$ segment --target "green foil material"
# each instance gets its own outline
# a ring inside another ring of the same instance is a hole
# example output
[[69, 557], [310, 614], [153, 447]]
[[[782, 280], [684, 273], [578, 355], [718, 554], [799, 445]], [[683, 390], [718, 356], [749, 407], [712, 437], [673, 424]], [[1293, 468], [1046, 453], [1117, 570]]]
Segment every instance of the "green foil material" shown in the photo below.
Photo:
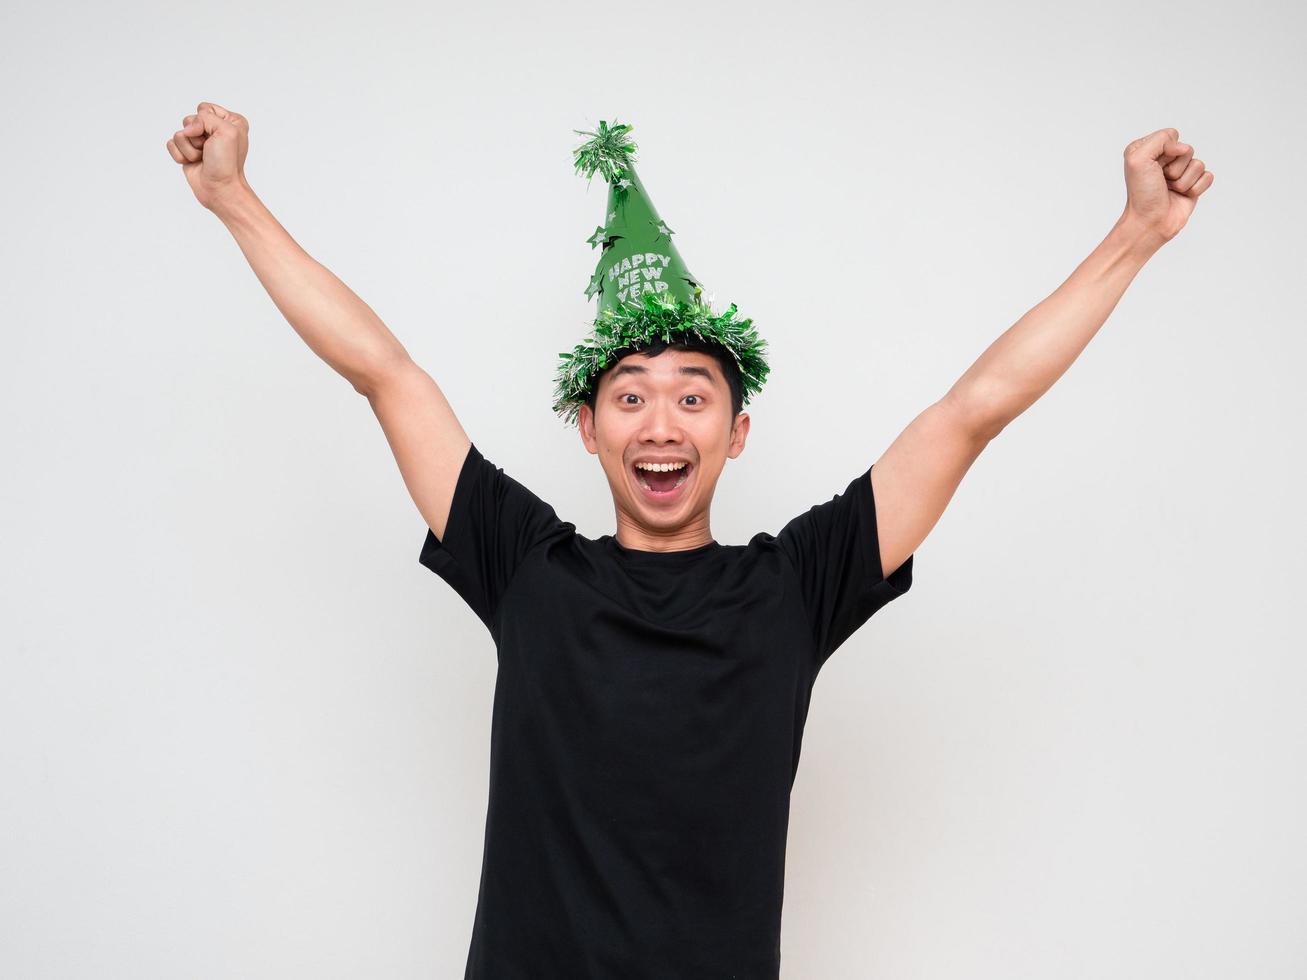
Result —
[[674, 232], [659, 216], [632, 163], [636, 145], [628, 138], [632, 125], [600, 122], [598, 131], [576, 131], [591, 138], [573, 151], [576, 172], [588, 177], [601, 172], [609, 185], [605, 220], [586, 241], [601, 250], [597, 266], [584, 292], [587, 297], [598, 297], [598, 311], [589, 336], [569, 353], [560, 353], [553, 409], [566, 422], [573, 425], [599, 373], [608, 367], [614, 353], [625, 348], [646, 346], [655, 336], [667, 342], [692, 335], [724, 346], [733, 356], [741, 372], [743, 404], [760, 391], [769, 371], [765, 356], [766, 342], [759, 338], [749, 319], [735, 319], [736, 305], [715, 315], [704, 298], [702, 284], [690, 273], [672, 240]]

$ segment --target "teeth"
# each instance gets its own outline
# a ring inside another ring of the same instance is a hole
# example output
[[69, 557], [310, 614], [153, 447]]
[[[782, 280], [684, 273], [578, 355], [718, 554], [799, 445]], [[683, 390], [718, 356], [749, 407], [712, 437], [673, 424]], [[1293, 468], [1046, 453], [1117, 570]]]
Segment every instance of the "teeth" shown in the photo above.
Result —
[[[673, 490], [683, 485], [688, 477], [688, 468], [683, 468], [684, 470], [678, 478], [672, 489]], [[639, 479], [640, 484], [647, 490], [654, 491], [645, 478], [641, 477]], [[639, 469], [645, 467], [636, 467]]]
[[657, 464], [640, 462], [635, 464], [635, 468], [661, 472], [666, 472], [678, 470], [687, 466], [686, 462]]

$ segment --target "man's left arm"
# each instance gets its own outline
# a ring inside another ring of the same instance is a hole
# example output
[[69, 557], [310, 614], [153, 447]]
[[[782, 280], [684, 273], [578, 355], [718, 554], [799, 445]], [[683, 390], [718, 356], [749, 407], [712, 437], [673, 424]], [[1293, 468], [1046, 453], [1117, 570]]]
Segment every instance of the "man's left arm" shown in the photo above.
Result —
[[887, 577], [912, 555], [938, 521], [966, 472], [988, 443], [1053, 385], [1097, 333], [1137, 273], [1154, 253], [1184, 227], [1200, 195], [1212, 185], [1213, 176], [1174, 129], [1164, 129], [1130, 143], [1123, 152], [1128, 204], [1107, 236], [1060, 287], [1004, 332], [954, 384], [946, 395], [915, 418], [871, 467], [882, 570]]

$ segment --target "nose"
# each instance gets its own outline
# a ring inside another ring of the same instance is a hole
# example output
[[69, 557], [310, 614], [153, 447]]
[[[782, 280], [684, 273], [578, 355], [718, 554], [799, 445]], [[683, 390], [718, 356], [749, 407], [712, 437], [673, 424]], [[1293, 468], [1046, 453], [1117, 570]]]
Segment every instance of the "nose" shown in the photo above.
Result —
[[656, 399], [648, 412], [644, 413], [645, 424], [641, 434], [641, 441], [660, 444], [681, 442], [681, 428], [675, 413], [675, 406], [668, 405], [665, 400]]

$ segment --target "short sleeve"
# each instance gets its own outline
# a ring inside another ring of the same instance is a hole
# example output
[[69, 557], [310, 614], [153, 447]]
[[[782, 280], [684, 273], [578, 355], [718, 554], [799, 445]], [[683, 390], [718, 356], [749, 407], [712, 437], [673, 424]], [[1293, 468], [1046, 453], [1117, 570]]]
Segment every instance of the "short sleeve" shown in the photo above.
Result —
[[913, 554], [887, 578], [882, 574], [874, 497], [869, 468], [851, 482], [842, 493], [790, 520], [775, 538], [796, 572], [814, 636], [816, 655], [814, 674], [838, 647], [884, 605], [907, 592], [912, 585]]
[[500, 600], [525, 556], [535, 547], [559, 532], [575, 528], [558, 519], [553, 508], [488, 460], [471, 443], [458, 476], [443, 541], [429, 527], [418, 561], [446, 581], [494, 634], [493, 622]]

